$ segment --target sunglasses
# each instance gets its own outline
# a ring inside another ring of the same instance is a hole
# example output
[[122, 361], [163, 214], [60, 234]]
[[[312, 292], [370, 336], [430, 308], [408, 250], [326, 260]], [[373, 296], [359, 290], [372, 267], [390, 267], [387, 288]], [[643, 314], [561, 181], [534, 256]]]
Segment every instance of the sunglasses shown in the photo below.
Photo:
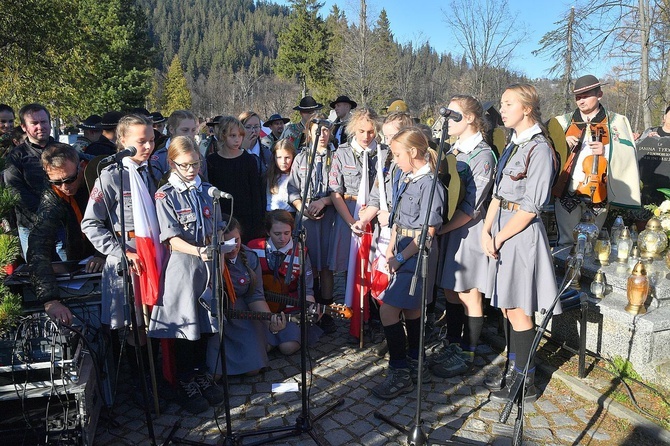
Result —
[[78, 164], [77, 166], [77, 170], [75, 174], [69, 177], [59, 180], [54, 180], [48, 179], [49, 183], [56, 186], [60, 186], [66, 184], [71, 184], [75, 182], [78, 178], [80, 166]]

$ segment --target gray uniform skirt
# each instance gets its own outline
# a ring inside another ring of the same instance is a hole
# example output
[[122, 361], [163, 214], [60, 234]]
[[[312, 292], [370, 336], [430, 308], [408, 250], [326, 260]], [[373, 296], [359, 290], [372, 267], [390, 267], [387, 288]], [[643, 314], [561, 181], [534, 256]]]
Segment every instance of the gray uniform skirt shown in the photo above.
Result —
[[325, 207], [323, 218], [316, 220], [312, 220], [308, 218], [303, 218], [303, 225], [305, 229], [307, 251], [314, 271], [320, 271], [328, 269], [330, 242], [330, 237], [333, 231], [333, 226], [337, 213], [332, 205]]
[[212, 295], [209, 289], [203, 294], [208, 280], [206, 264], [199, 257], [179, 252], [173, 251], [168, 262], [165, 274], [165, 280], [164, 293], [153, 308], [148, 334], [150, 337], [187, 339], [193, 341], [199, 339], [201, 333], [211, 333], [216, 332], [218, 323], [199, 301], [200, 295], [211, 306], [210, 302]]
[[444, 259], [439, 284], [440, 288], [457, 292], [464, 292], [475, 288], [482, 292], [486, 291], [488, 267], [488, 258], [484, 253], [481, 247], [481, 234], [483, 226], [483, 220], [481, 217], [475, 220], [471, 220], [464, 225], [444, 235], [446, 240], [443, 245]]
[[[110, 329], [119, 329], [130, 324], [130, 308], [125, 306], [125, 299], [123, 289], [123, 277], [117, 273], [117, 268], [122, 259], [108, 254], [101, 276], [101, 323], [110, 325]], [[137, 325], [142, 327], [144, 323], [142, 310], [142, 306], [138, 299], [135, 306]], [[132, 279], [132, 285], [135, 295], [139, 296], [141, 292], [139, 282], [134, 274], [131, 274]]]
[[[409, 295], [412, 278], [414, 276], [418, 255], [417, 253], [405, 261], [391, 278], [388, 286], [382, 297], [383, 303], [391, 305], [398, 308], [412, 310], [421, 309], [422, 303], [422, 279], [418, 276], [414, 296]], [[432, 291], [434, 286], [437, 267], [438, 255], [437, 243], [433, 243], [429, 253], [426, 283], [427, 295], [426, 303], [432, 302], [433, 295]], [[411, 241], [412, 237], [401, 236], [397, 233], [395, 253], [402, 251]]]
[[[335, 272], [347, 271], [348, 267], [350, 249], [350, 245], [352, 233], [350, 227], [340, 215], [336, 213], [333, 228], [330, 235], [330, 246], [328, 256], [328, 268]], [[354, 215], [354, 211], [356, 207], [356, 200], [346, 200], [345, 202], [351, 215]], [[311, 260], [311, 252], [310, 257]]]
[[[527, 316], [531, 316], [537, 311], [543, 308], [547, 309], [552, 303], [557, 292], [556, 282], [551, 252], [545, 229], [539, 217], [536, 217], [527, 228], [504, 243], [500, 250], [498, 259], [489, 261], [488, 270], [487, 297], [491, 297], [491, 305], [500, 308], [522, 308]], [[495, 218], [492, 228], [492, 235], [495, 236], [499, 231], [513, 216], [515, 212], [500, 208]], [[554, 310], [554, 314], [561, 314], [560, 302]]]

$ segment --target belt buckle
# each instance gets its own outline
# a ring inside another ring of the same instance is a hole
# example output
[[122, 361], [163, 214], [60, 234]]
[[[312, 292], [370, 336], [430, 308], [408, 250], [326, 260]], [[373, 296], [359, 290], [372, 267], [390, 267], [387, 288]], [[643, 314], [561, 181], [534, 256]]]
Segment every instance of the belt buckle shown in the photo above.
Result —
[[500, 207], [505, 209], [509, 209], [509, 202], [507, 199], [501, 198], [500, 201]]

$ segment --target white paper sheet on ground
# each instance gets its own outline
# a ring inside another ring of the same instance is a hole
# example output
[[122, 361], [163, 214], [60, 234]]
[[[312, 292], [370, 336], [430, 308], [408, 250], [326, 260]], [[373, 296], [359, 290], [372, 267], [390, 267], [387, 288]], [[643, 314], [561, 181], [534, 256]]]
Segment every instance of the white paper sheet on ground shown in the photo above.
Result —
[[272, 386], [272, 392], [275, 393], [298, 392], [299, 391], [299, 387], [298, 383], [294, 382], [290, 383], [273, 383]]

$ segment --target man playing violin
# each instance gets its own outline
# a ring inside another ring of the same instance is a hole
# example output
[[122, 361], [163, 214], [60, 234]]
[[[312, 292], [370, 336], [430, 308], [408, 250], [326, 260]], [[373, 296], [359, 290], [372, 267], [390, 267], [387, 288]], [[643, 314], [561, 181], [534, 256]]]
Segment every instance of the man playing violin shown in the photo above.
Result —
[[602, 84], [594, 75], [585, 75], [576, 80], [573, 92], [577, 107], [574, 112], [555, 117], [565, 131], [567, 147], [569, 151], [561, 170], [558, 181], [553, 190], [555, 197], [555, 209], [560, 245], [572, 244], [574, 240], [572, 233], [575, 225], [579, 222], [582, 212], [587, 207], [596, 214], [596, 224], [600, 229], [605, 221], [609, 205], [627, 208], [640, 208], [639, 174], [632, 131], [628, 119], [624, 116], [607, 110], [600, 102], [603, 96]]

